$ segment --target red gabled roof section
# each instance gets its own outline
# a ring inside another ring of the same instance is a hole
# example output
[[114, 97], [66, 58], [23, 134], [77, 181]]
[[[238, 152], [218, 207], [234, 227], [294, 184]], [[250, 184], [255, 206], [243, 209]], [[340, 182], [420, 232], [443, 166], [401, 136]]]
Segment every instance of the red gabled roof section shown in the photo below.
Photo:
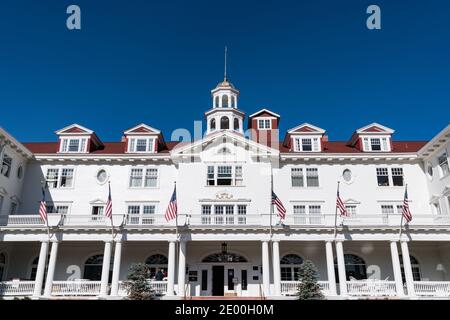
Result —
[[142, 127], [139, 127], [129, 132], [136, 133], [153, 133], [153, 131], [149, 130], [150, 129], [143, 127], [145, 126], [140, 126]]
[[368, 128], [362, 131], [365, 132], [384, 132], [386, 131], [376, 126], [371, 126], [373, 127]]
[[90, 134], [90, 133], [84, 130], [83, 130], [80, 128], [74, 126], [74, 127], [68, 129], [64, 131], [60, 132], [60, 134], [69, 133], [83, 133]]
[[316, 130], [314, 130], [314, 129], [307, 126], [304, 126], [294, 131], [295, 132], [316, 132]]

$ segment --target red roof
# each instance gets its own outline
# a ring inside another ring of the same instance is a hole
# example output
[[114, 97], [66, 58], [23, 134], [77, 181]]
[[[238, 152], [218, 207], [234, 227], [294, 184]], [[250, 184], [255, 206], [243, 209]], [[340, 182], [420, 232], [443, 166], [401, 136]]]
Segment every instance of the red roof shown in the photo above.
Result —
[[[322, 153], [364, 153], [354, 147], [348, 146], [348, 142], [340, 141], [328, 141], [323, 143], [323, 149]], [[58, 150], [58, 142], [32, 142], [22, 144], [33, 153], [38, 154], [56, 154]], [[422, 148], [427, 142], [425, 141], [393, 141], [393, 148], [392, 152], [397, 153], [411, 153], [416, 152]], [[104, 142], [104, 147], [91, 152], [90, 154], [125, 154], [125, 142]], [[178, 141], [165, 142], [165, 147], [158, 152], [160, 153], [167, 153], [180, 143]], [[280, 152], [285, 153], [290, 153], [289, 148], [284, 145], [282, 141], [280, 141]]]

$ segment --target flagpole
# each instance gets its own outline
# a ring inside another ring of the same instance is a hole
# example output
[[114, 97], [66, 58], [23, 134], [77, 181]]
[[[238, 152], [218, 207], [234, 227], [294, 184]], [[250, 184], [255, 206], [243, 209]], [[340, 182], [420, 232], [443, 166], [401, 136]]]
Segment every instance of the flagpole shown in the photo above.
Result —
[[[336, 240], [337, 232], [337, 213], [338, 207], [337, 209], [337, 204], [335, 204], [335, 214], [334, 231], [334, 237]], [[337, 185], [337, 194], [339, 193], [339, 189], [340, 183], [338, 180]]]

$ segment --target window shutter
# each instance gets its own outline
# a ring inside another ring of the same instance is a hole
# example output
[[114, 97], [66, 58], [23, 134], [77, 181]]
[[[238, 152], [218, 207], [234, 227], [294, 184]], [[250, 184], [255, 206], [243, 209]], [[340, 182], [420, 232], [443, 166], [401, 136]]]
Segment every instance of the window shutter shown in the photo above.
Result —
[[370, 151], [369, 141], [368, 138], [365, 138], [363, 139], [364, 143], [364, 147], [363, 145], [364, 151]]

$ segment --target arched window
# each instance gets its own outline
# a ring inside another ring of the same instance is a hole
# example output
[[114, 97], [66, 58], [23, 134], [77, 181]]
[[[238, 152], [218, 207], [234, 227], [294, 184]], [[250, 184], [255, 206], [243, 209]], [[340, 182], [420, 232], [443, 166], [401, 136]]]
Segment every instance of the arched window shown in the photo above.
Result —
[[210, 130], [212, 131], [216, 129], [216, 121], [215, 119], [211, 119], [210, 124]]
[[[161, 254], [154, 254], [149, 257], [145, 260], [145, 264], [149, 266], [150, 272], [150, 276], [153, 280], [155, 277], [155, 279], [160, 281], [167, 277], [168, 264], [168, 260], [167, 257]], [[163, 274], [157, 274], [159, 270]]]
[[234, 120], [234, 130], [239, 130], [239, 121], [236, 117]]
[[[413, 277], [413, 280], [416, 281], [421, 281], [421, 277], [420, 266], [418, 261], [415, 257], [410, 255], [410, 259]], [[400, 259], [401, 271], [403, 283], [407, 282], [406, 281], [405, 273], [404, 271], [403, 258], [401, 254], [399, 257]]]
[[[39, 256], [38, 256], [32, 261], [30, 275], [30, 280], [32, 280], [32, 281], [36, 280], [37, 269], [39, 260]], [[51, 255], [48, 255], [46, 261], [44, 276], [44, 282], [45, 284], [45, 279], [47, 274], [48, 264], [50, 256]]]
[[235, 96], [232, 96], [231, 99], [231, 108], [235, 108], [236, 104], [236, 100]]
[[228, 96], [227, 95], [223, 95], [222, 98], [222, 108], [228, 108], [229, 106], [228, 100]]
[[[346, 280], [354, 279], [359, 280], [367, 279], [367, 275], [366, 264], [364, 260], [358, 256], [351, 254], [344, 254], [345, 267], [346, 273]], [[337, 261], [336, 257], [334, 261], [335, 265], [335, 272], [337, 281], [339, 282]]]
[[219, 100], [220, 102], [219, 97], [220, 96], [216, 96], [215, 99], [215, 108], [218, 108], [219, 106]]
[[[98, 254], [100, 255], [96, 255], [92, 256], [86, 260], [84, 267], [84, 279], [87, 279], [93, 281], [100, 281], [101, 279], [102, 268], [103, 262], [103, 254]], [[109, 281], [110, 282], [112, 277], [113, 263], [114, 257], [111, 256], [110, 264]]]
[[284, 256], [283, 256], [280, 261], [281, 277], [281, 281], [294, 281], [298, 280], [298, 275], [300, 266], [303, 262], [303, 258], [295, 254], [288, 254]]
[[206, 257], [202, 260], [202, 262], [207, 263], [220, 263], [218, 262], [224, 263], [222, 262], [232, 263], [247, 262], [246, 258], [238, 254], [232, 253], [227, 253], [229, 252], [225, 253], [218, 253], [212, 254]]
[[5, 276], [6, 266], [6, 254], [2, 253], [0, 253], [0, 281], [2, 281], [4, 276]]
[[224, 116], [221, 119], [221, 129], [227, 129], [231, 128], [229, 126], [229, 121], [228, 117]]

